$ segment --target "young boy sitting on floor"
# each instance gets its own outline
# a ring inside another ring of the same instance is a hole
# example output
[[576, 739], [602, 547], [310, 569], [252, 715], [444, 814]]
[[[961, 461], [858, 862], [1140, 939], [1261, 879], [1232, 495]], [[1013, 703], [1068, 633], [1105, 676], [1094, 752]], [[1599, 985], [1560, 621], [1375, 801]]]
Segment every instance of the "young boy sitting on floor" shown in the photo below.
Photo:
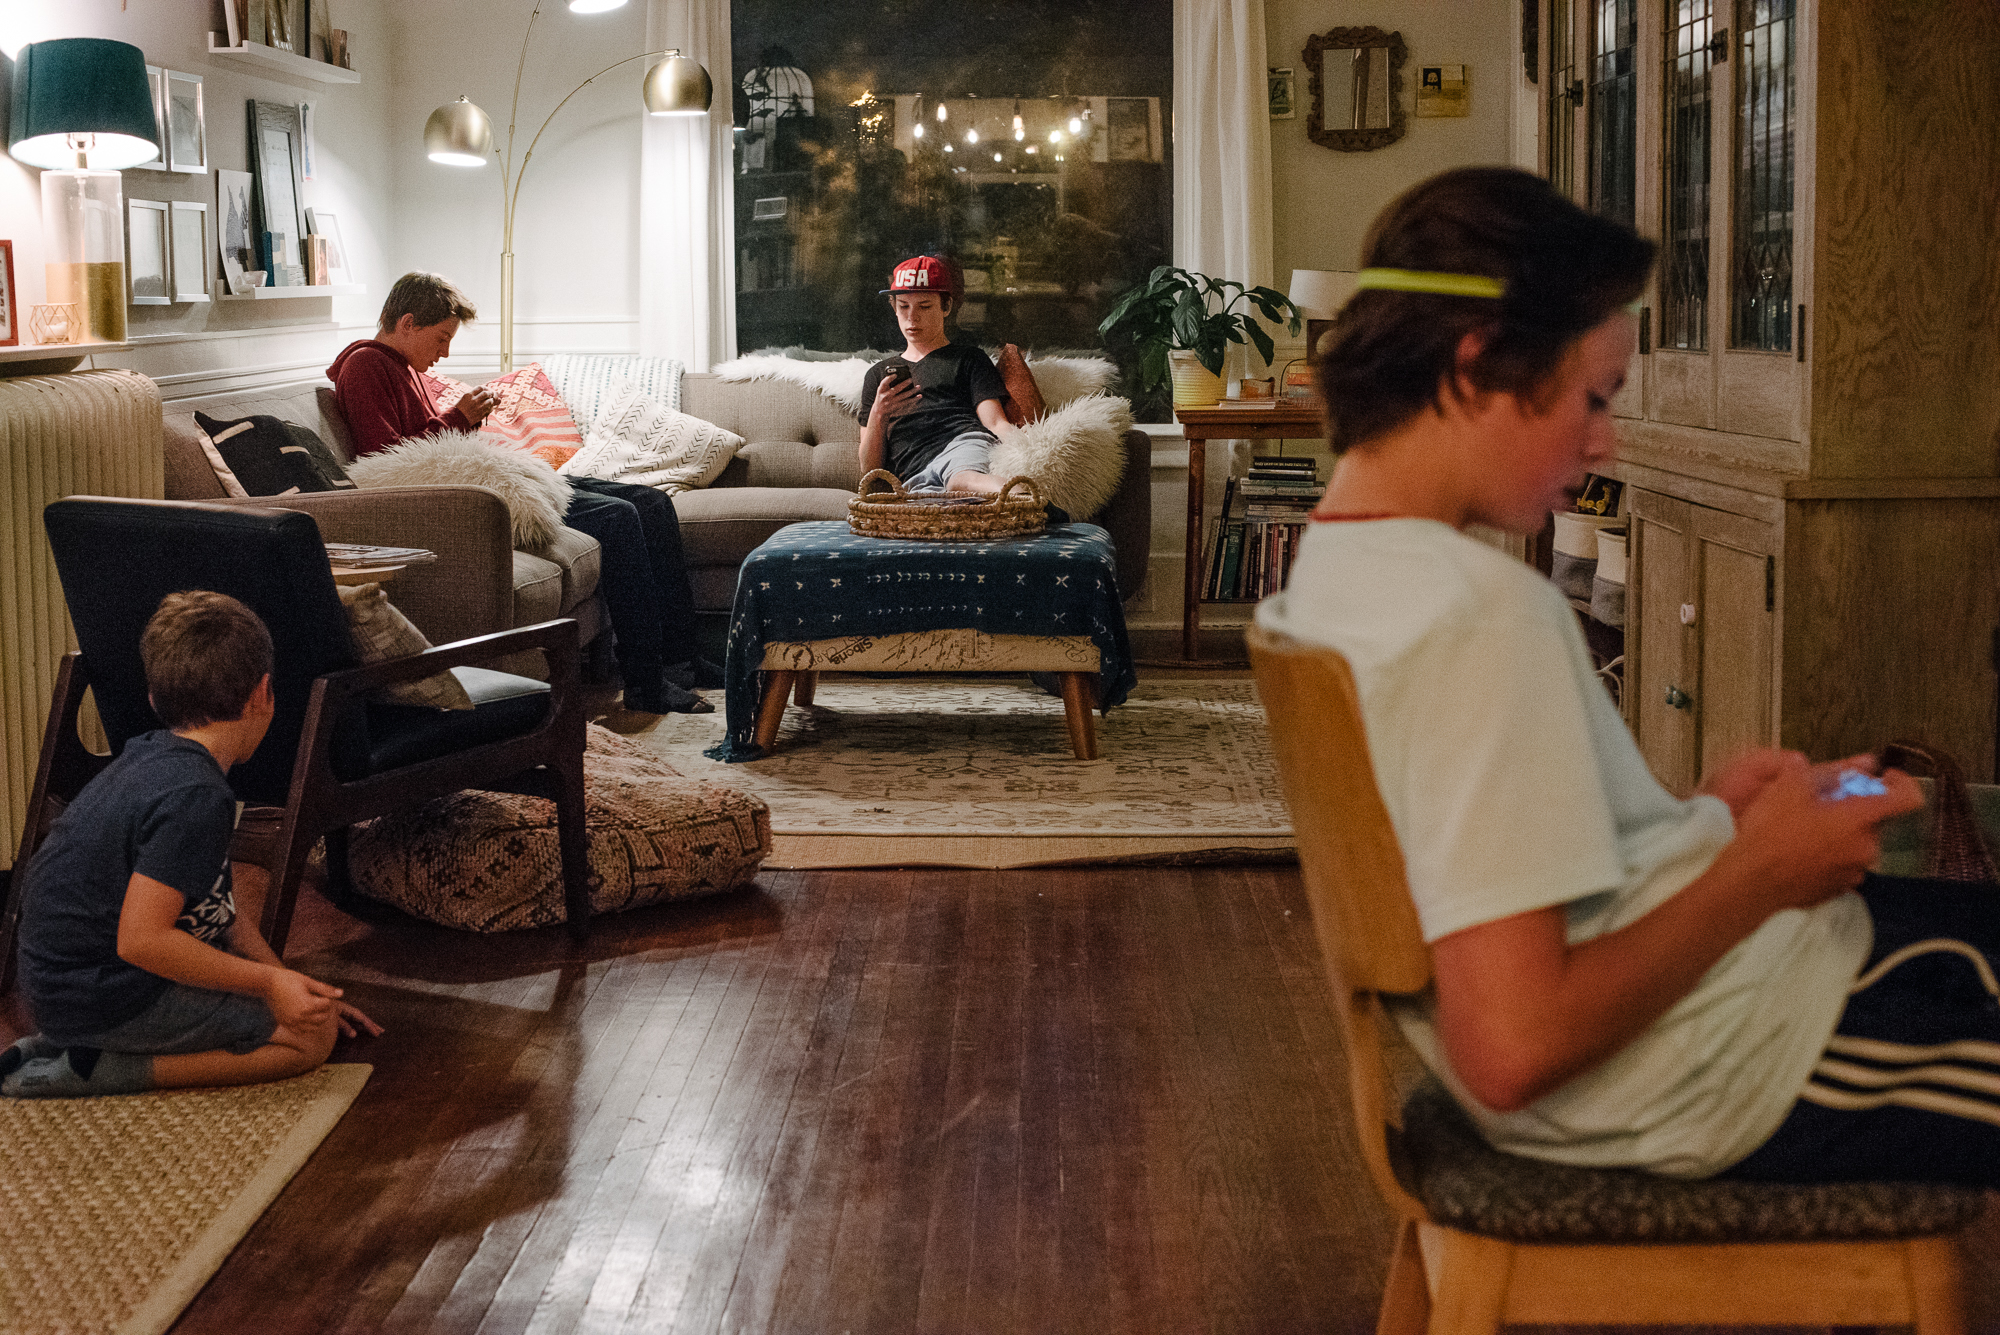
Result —
[[[20, 948], [22, 989], [41, 1031], [0, 1054], [0, 1094], [26, 1098], [135, 1093], [151, 1089], [259, 1083], [304, 1074], [326, 1062], [338, 1032], [382, 1031], [331, 986], [284, 967], [256, 928], [256, 912], [237, 914], [228, 851], [239, 807], [224, 775], [259, 746], [273, 718], [271, 639], [263, 623], [243, 604], [220, 593], [192, 591], [168, 595], [149, 622], [139, 645], [151, 702], [165, 729], [136, 737], [69, 805], [25, 867]], [[263, 870], [244, 865], [245, 878], [261, 901]]]
[[1007, 390], [998, 370], [981, 348], [949, 341], [944, 322], [952, 309], [954, 285], [947, 262], [931, 256], [917, 256], [895, 265], [888, 290], [907, 348], [873, 366], [864, 380], [861, 408], [860, 464], [864, 473], [886, 467], [910, 490], [998, 493], [1003, 482], [987, 471], [992, 449], [1015, 430], [1002, 409]]

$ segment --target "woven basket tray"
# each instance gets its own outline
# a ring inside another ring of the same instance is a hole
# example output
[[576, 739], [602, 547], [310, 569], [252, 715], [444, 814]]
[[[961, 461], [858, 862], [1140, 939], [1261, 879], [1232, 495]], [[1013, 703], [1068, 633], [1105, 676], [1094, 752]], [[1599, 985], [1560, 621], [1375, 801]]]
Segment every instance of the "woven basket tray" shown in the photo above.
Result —
[[[861, 480], [860, 492], [848, 505], [850, 530], [863, 536], [911, 540], [970, 541], [1038, 533], [1046, 527], [1046, 502], [1035, 481], [1023, 475], [1009, 480], [998, 495], [989, 498], [970, 492], [911, 493], [904, 490], [899, 479], [885, 470], [874, 470]], [[869, 494], [870, 485], [885, 484], [888, 493]], [[1028, 495], [1015, 495], [1016, 489], [1025, 489]]]

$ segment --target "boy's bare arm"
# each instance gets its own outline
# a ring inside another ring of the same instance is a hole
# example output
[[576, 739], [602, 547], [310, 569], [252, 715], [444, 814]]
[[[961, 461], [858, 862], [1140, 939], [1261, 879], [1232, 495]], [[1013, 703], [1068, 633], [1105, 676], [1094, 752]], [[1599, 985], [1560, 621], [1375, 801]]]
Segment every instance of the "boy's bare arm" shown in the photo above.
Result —
[[1893, 770], [1884, 776], [1888, 794], [1831, 803], [1819, 796], [1825, 780], [1796, 757], [1747, 805], [1737, 823], [1737, 836], [1706, 871], [1675, 895], [1625, 928], [1570, 946], [1561, 908], [1541, 908], [1440, 937], [1432, 946], [1440, 1033], [1454, 1070], [1470, 1092], [1490, 1107], [1507, 1112], [1527, 1105], [1615, 1054], [1693, 989], [1710, 967], [1778, 910], [1818, 904], [1853, 887], [1877, 857], [1879, 821], [1923, 805], [1916, 782]]
[[893, 418], [903, 415], [914, 407], [920, 393], [906, 373], [899, 376], [885, 376], [879, 384], [859, 439], [859, 459], [863, 473], [885, 467], [888, 429]]
[[1001, 441], [1009, 439], [1017, 429], [1006, 417], [1004, 409], [999, 399], [984, 399], [977, 405], [976, 412], [982, 423]]
[[131, 966], [184, 985], [260, 997], [267, 1002], [281, 1025], [294, 1028], [320, 1023], [333, 1012], [341, 990], [275, 964], [242, 957], [201, 941], [174, 925], [186, 906], [182, 894], [169, 885], [136, 872], [129, 880], [120, 916], [117, 940], [117, 955]]

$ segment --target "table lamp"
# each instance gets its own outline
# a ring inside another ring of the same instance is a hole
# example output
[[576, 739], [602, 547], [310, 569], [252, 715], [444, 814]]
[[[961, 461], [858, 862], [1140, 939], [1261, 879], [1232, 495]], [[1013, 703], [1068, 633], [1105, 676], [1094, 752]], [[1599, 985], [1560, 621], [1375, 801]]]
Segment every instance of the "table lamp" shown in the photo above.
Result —
[[44, 169], [41, 182], [48, 302], [77, 304], [83, 310], [86, 340], [123, 341], [126, 306], [121, 170], [153, 159], [159, 151], [157, 122], [143, 52], [128, 43], [96, 38], [64, 38], [24, 46], [16, 59], [8, 150], [20, 162]]
[[1317, 364], [1322, 339], [1329, 333], [1338, 311], [1356, 292], [1356, 274], [1352, 271], [1295, 270], [1290, 281], [1288, 296], [1306, 317], [1308, 364]]
[[[503, 229], [501, 263], [500, 368], [503, 375], [513, 370], [514, 221], [521, 181], [539, 138], [568, 100], [598, 78], [621, 65], [655, 56], [665, 57], [649, 68], [640, 87], [647, 113], [656, 116], [706, 116], [712, 101], [712, 82], [704, 66], [675, 49], [645, 53], [620, 60], [586, 79], [556, 104], [530, 142], [516, 169], [513, 163], [515, 121], [528, 44], [541, 9], [539, 2], [530, 16], [515, 83], [502, 170]], [[431, 113], [424, 130], [425, 152], [432, 161], [451, 166], [482, 167], [495, 150], [491, 117], [463, 96]], [[570, 11], [587, 15], [618, 7], [625, 0], [569, 0]]]

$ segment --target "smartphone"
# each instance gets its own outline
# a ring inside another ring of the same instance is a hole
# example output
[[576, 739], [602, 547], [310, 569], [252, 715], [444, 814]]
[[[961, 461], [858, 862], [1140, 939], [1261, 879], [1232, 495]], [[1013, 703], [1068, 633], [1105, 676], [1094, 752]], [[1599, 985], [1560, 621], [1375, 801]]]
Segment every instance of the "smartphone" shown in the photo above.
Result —
[[1856, 796], [1877, 796], [1885, 794], [1887, 790], [1880, 780], [1859, 770], [1848, 769], [1839, 772], [1837, 785], [1825, 795], [1825, 800], [1837, 801]]

